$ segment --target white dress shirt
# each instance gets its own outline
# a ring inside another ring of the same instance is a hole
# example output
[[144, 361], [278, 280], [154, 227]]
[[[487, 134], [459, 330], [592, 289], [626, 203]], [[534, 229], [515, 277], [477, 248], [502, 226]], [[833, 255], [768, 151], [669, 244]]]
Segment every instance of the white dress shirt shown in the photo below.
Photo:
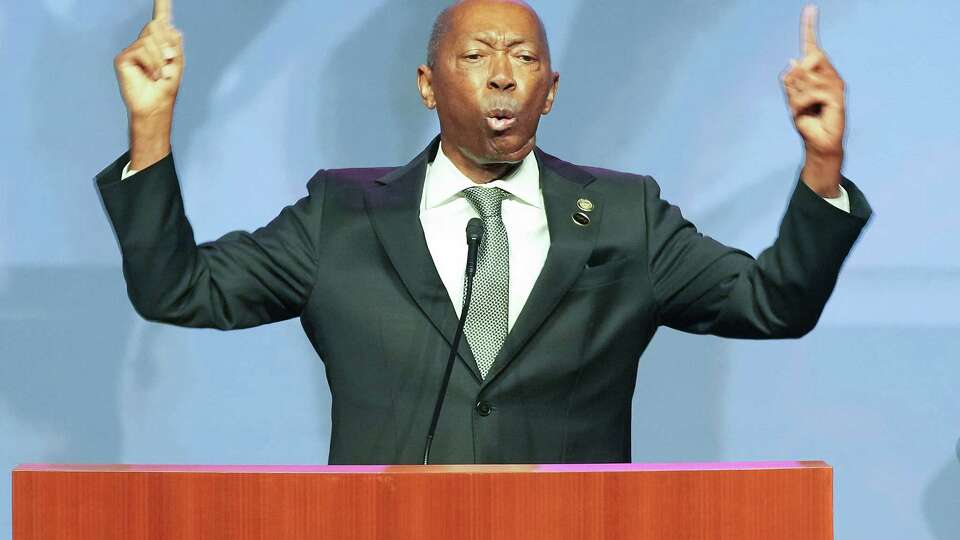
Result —
[[[445, 155], [441, 144], [434, 161], [427, 166], [420, 206], [420, 220], [431, 257], [458, 316], [461, 312], [467, 249], [465, 230], [467, 221], [480, 215], [462, 193], [464, 189], [477, 185], [464, 175]], [[508, 237], [510, 254], [509, 299], [508, 331], [513, 327], [543, 267], [550, 244], [550, 240], [540, 183], [539, 169], [535, 156], [532, 151], [509, 176], [484, 184], [490, 188], [501, 188], [509, 194], [503, 201], [501, 214]], [[823, 199], [849, 214], [849, 196], [841, 185], [839, 197]], [[121, 179], [125, 180], [139, 171], [129, 169], [129, 162], [123, 169]]]
[[[458, 315], [461, 311], [467, 250], [465, 227], [470, 218], [480, 217], [473, 205], [464, 197], [462, 190], [477, 185], [460, 172], [444, 153], [442, 143], [434, 161], [427, 166], [420, 209], [420, 220], [431, 256]], [[532, 151], [509, 176], [486, 183], [485, 188], [499, 188], [510, 194], [503, 200], [501, 214], [507, 234], [509, 245], [509, 300], [508, 331], [512, 328], [543, 267], [550, 244], [546, 215], [540, 186], [538, 164]]]

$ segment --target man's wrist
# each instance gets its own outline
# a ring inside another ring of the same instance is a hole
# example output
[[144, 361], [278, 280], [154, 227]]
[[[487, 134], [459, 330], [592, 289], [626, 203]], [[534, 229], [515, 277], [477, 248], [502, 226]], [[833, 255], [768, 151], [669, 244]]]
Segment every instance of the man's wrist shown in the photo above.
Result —
[[806, 155], [805, 162], [801, 172], [801, 178], [807, 185], [812, 190], [822, 197], [827, 198], [836, 198], [842, 196], [839, 188], [841, 181], [841, 171], [843, 159], [843, 153], [832, 155], [827, 155], [812, 153], [808, 151]]
[[165, 115], [142, 118], [131, 117], [129, 125], [131, 168], [137, 170], [141, 170], [159, 161], [168, 155], [171, 151], [170, 138], [172, 123], [170, 117]]

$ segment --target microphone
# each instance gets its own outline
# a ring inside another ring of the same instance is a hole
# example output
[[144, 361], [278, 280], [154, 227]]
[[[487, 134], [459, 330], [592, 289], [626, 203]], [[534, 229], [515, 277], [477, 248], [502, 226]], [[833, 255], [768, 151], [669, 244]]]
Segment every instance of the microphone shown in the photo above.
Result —
[[482, 220], [478, 218], [473, 218], [468, 221], [466, 228], [466, 237], [468, 245], [468, 253], [465, 273], [467, 277], [472, 279], [476, 273], [477, 267], [478, 249], [484, 230], [484, 226]]
[[478, 218], [471, 218], [466, 227], [466, 238], [468, 246], [468, 251], [465, 271], [466, 281], [464, 298], [459, 321], [451, 346], [441, 388], [437, 398], [430, 427], [426, 439], [423, 464], [428, 465], [430, 450], [453, 367], [454, 362], [462, 336], [472, 294], [473, 281], [477, 268], [478, 251], [484, 230], [484, 226], [482, 220]]

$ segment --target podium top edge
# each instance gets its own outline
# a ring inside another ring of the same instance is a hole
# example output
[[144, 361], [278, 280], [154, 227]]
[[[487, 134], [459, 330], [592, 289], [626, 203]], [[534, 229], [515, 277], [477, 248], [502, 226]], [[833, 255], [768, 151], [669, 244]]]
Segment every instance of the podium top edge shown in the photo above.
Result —
[[473, 464], [451, 465], [246, 465], [108, 464], [52, 464], [34, 463], [22, 464], [14, 468], [12, 472], [45, 472], [144, 473], [298, 473], [335, 474], [355, 473], [364, 474], [403, 473], [588, 473], [615, 472], [727, 471], [832, 468], [823, 461], [762, 461], [758, 462], [693, 462], [671, 463], [607, 463], [585, 464]]

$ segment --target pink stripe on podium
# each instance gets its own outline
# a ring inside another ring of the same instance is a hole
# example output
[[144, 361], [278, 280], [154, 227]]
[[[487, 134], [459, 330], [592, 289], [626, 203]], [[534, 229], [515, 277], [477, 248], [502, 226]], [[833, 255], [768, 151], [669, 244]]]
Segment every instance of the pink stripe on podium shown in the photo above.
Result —
[[356, 473], [362, 474], [439, 472], [444, 473], [536, 472], [553, 473], [576, 472], [623, 472], [676, 471], [793, 469], [827, 467], [823, 461], [759, 461], [755, 462], [696, 462], [674, 463], [609, 463], [587, 464], [518, 464], [506, 465], [484, 464], [442, 465], [230, 465], [118, 464], [23, 464], [13, 469], [21, 471], [98, 472], [193, 472], [228, 473], [304, 473], [333, 474]]

